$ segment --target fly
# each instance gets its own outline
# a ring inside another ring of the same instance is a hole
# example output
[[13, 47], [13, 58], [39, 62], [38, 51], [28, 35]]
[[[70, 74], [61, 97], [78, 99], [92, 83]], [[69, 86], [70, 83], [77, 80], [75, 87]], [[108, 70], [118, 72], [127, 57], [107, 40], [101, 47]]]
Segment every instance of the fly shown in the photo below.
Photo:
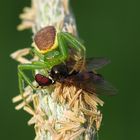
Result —
[[[42, 86], [48, 86], [53, 84], [56, 82], [60, 82], [58, 83], [64, 84], [68, 86], [74, 85], [75, 86], [78, 88], [83, 89], [83, 90], [93, 94], [101, 94], [110, 95], [114, 95], [117, 91], [110, 83], [105, 80], [104, 79], [102, 75], [98, 74], [91, 70], [91, 64], [95, 63], [95, 62], [97, 63], [97, 57], [95, 60], [89, 61], [87, 67], [90, 70], [84, 70], [80, 72], [76, 71], [73, 71], [71, 74], [69, 71], [69, 66], [71, 65], [61, 64], [53, 66], [49, 74], [49, 77], [48, 77], [38, 74], [34, 77], [39, 77], [39, 75], [43, 77], [42, 80], [38, 81], [40, 80], [35, 79], [38, 84]], [[100, 67], [106, 63], [108, 62], [106, 61], [100, 61], [103, 59], [98, 60], [98, 62], [99, 63], [99, 61], [103, 62], [102, 64], [98, 64], [95, 65], [95, 69]], [[46, 83], [43, 83], [44, 79], [46, 79]]]

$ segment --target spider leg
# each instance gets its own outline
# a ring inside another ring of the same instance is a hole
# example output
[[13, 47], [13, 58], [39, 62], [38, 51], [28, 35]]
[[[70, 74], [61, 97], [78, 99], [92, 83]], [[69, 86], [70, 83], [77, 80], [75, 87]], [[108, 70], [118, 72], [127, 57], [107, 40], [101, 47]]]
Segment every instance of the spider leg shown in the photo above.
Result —
[[46, 65], [46, 63], [38, 62], [34, 62], [34, 64], [20, 64], [18, 67], [18, 75], [19, 87], [20, 93], [22, 96], [24, 100], [23, 94], [24, 86], [24, 81], [34, 90], [36, 90], [37, 87], [33, 86], [31, 81], [25, 73], [24, 70], [34, 70], [39, 69], [50, 68], [50, 65]]
[[86, 56], [86, 50], [85, 46], [80, 43], [76, 38], [69, 33], [65, 32], [62, 32], [58, 34], [63, 37], [61, 38], [64, 38], [67, 43], [71, 44], [71, 48], [72, 46], [75, 50], [76, 49], [78, 57], [79, 57], [79, 58], [78, 62], [77, 60], [74, 66], [73, 65], [73, 69], [70, 73], [74, 71], [75, 70], [75, 66], [76, 68], [78, 64], [79, 65], [80, 62], [80, 66], [78, 70], [81, 71], [84, 69]]
[[80, 43], [80, 41], [79, 41], [73, 36], [69, 33], [65, 32], [61, 32], [60, 34], [59, 32], [60, 36], [61, 36], [69, 43], [71, 44], [73, 48], [74, 48], [78, 51], [84, 53], [85, 56], [86, 49], [85, 46]]

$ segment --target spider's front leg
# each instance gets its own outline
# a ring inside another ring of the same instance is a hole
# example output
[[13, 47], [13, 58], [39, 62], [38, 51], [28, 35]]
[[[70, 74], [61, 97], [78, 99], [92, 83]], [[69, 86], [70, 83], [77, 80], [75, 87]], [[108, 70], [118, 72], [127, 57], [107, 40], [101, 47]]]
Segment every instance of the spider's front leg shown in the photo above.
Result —
[[37, 62], [35, 62], [31, 64], [22, 64], [18, 65], [18, 75], [19, 87], [20, 93], [24, 100], [25, 100], [23, 96], [24, 85], [24, 81], [34, 90], [36, 90], [36, 88], [34, 85], [33, 86], [31, 81], [25, 73], [24, 70], [34, 70], [47, 68], [49, 70], [51, 67], [49, 63]]
[[[69, 33], [65, 32], [62, 32], [57, 35], [60, 36], [61, 40], [60, 41], [64, 40], [65, 44], [65, 45], [67, 48], [68, 49], [67, 45], [70, 45], [70, 47], [74, 48], [76, 52], [79, 59], [80, 60], [77, 60], [73, 66], [73, 68], [70, 73], [71, 73], [76, 70], [75, 67], [77, 68], [77, 62], [79, 66], [79, 62], [77, 61], [81, 61], [81, 63], [79, 71], [82, 71], [84, 69], [86, 56], [86, 50], [85, 46], [80, 43], [76, 38]], [[63, 47], [59, 46], [60, 48], [62, 52], [63, 50], [61, 48]]]
[[66, 42], [71, 44], [73, 48], [74, 48], [78, 51], [82, 53], [83, 53], [84, 57], [86, 53], [86, 49], [85, 46], [81, 44], [82, 43], [75, 38], [77, 37], [75, 37], [69, 33], [65, 32], [60, 32], [59, 34], [63, 39], [64, 37], [64, 39]]

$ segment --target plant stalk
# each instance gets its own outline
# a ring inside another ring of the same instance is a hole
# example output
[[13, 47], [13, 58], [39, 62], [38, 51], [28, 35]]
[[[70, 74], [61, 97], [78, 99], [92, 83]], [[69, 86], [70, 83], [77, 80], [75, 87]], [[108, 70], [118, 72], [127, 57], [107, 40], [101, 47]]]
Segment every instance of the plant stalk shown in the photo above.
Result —
[[[103, 105], [103, 101], [99, 99], [96, 95], [89, 94], [81, 89], [79, 89], [74, 86], [68, 86], [62, 87], [61, 83], [56, 83], [55, 89], [51, 87], [47, 89], [37, 89], [34, 94], [33, 91], [29, 86], [26, 87], [23, 95], [26, 100], [26, 104], [20, 95], [14, 98], [13, 97], [13, 102], [23, 101], [15, 108], [18, 110], [22, 108], [27, 112], [32, 115], [31, 119], [28, 122], [29, 125], [34, 125], [35, 131], [36, 133], [35, 140], [95, 140], [95, 136], [99, 130], [102, 118], [102, 114], [98, 109], [98, 105]], [[77, 32], [75, 20], [73, 15], [69, 7], [69, 0], [32, 0], [32, 4], [31, 8], [24, 8], [24, 13], [20, 15], [22, 22], [18, 27], [19, 31], [20, 30], [31, 28], [34, 36], [39, 30], [46, 26], [52, 25], [59, 31], [72, 33], [73, 35], [77, 36]], [[24, 58], [24, 54], [25, 55], [29, 53], [29, 49], [24, 49], [10, 55], [15, 59], [21, 63], [30, 63], [38, 58], [33, 58], [33, 60], [28, 60]], [[42, 73], [46, 72], [43, 70], [39, 72]]]

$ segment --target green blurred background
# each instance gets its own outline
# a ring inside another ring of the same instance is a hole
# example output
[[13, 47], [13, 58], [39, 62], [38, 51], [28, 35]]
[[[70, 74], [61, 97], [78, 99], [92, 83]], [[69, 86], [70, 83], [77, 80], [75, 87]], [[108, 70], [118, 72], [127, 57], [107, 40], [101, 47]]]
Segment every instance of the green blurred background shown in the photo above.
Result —
[[[105, 56], [111, 59], [112, 63], [100, 71], [105, 77], [107, 79], [117, 87], [119, 91], [117, 95], [113, 97], [101, 97], [106, 102], [102, 110], [104, 116], [100, 132], [100, 140], [140, 140], [140, 113], [139, 109], [140, 95], [139, 90], [140, 78], [139, 74], [140, 70], [140, 10], [140, 1], [136, 0], [119, 0], [115, 1], [109, 0], [104, 0], [100, 1], [96, 0], [72, 0], [71, 2], [72, 8], [76, 18], [79, 34], [80, 36], [85, 42], [87, 49], [88, 56]], [[17, 69], [17, 63], [9, 57], [10, 53], [14, 52], [15, 50], [27, 47], [30, 47], [32, 34], [30, 30], [19, 32], [16, 30], [16, 26], [20, 23], [18, 16], [22, 11], [23, 7], [30, 5], [30, 0], [1, 0], [0, 9], [0, 111], [1, 109], [0, 118], [0, 140], [32, 140], [34, 137], [34, 132], [33, 127], [26, 126], [30, 116], [22, 111], [18, 112], [14, 110], [14, 105], [11, 101], [12, 97], [18, 94]]]

